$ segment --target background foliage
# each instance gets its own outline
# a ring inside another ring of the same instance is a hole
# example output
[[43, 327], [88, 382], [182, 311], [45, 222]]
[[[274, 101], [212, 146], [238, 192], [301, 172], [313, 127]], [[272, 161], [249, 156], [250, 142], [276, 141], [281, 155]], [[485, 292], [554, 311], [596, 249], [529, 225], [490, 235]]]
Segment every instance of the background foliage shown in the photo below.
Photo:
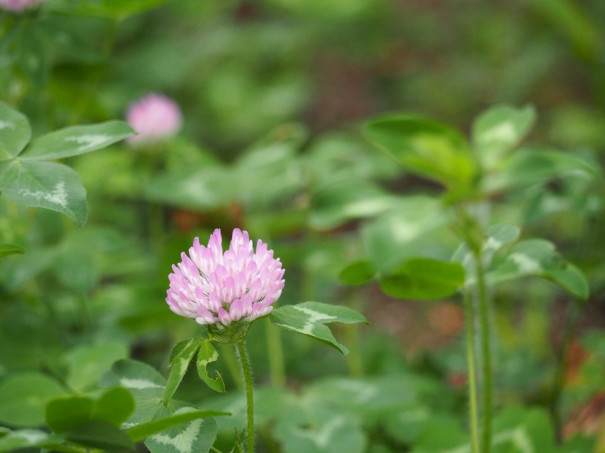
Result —
[[[281, 0], [207, 2], [150, 0], [52, 0], [21, 14], [0, 12], [0, 121], [14, 121], [18, 128], [0, 130], [0, 451], [23, 447], [62, 448], [77, 443], [108, 450], [127, 449], [142, 440], [150, 451], [179, 451], [171, 441], [188, 430], [196, 433], [194, 451], [207, 451], [215, 438], [221, 451], [230, 451], [244, 422], [244, 401], [232, 350], [219, 347], [220, 360], [208, 360], [208, 380], [220, 373], [229, 392], [218, 395], [197, 380], [199, 363], [184, 370], [173, 398], [166, 398], [170, 347], [200, 333], [199, 325], [172, 315], [164, 302], [168, 273], [197, 235], [204, 241], [215, 227], [241, 227], [267, 242], [284, 263], [287, 283], [279, 305], [318, 300], [361, 310], [371, 326], [338, 325], [331, 331], [351, 353], [346, 357], [303, 336], [276, 332], [266, 319], [255, 324], [248, 342], [256, 373], [259, 452], [440, 452], [468, 444], [463, 304], [458, 289], [470, 276], [463, 243], [471, 229], [456, 222], [456, 203], [470, 200], [470, 212], [487, 223], [486, 235], [502, 248], [484, 247], [495, 308], [492, 324], [495, 372], [494, 452], [605, 452], [604, 379], [605, 347], [602, 151], [605, 146], [605, 8], [600, 0], [499, 1]], [[148, 146], [131, 148], [125, 140], [131, 129], [121, 122], [128, 105], [150, 91], [173, 97], [183, 110], [184, 127], [177, 136]], [[108, 137], [88, 147], [65, 147], [64, 138], [100, 135]], [[503, 123], [512, 124], [511, 140], [487, 133]], [[535, 267], [519, 265], [519, 255], [533, 259]]]

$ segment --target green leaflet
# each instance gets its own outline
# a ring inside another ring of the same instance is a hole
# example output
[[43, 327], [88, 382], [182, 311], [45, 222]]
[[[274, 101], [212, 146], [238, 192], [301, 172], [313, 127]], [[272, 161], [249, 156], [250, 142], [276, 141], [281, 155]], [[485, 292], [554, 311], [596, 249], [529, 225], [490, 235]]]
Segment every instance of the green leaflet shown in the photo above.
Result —
[[208, 373], [207, 369], [207, 365], [218, 360], [218, 353], [209, 340], [203, 340], [200, 346], [196, 363], [199, 377], [212, 389], [218, 392], [225, 392], [225, 386], [220, 373], [216, 372], [216, 378], [211, 378]]
[[33, 140], [24, 152], [19, 157], [24, 160], [46, 160], [57, 159], [79, 155], [101, 149], [133, 135], [133, 129], [127, 124], [121, 121], [109, 121], [101, 124], [68, 127], [42, 136]]
[[411, 115], [391, 114], [370, 120], [365, 125], [364, 132], [369, 141], [376, 145], [392, 157], [406, 169], [411, 172], [434, 180], [444, 185], [455, 195], [463, 195], [471, 191], [476, 171], [476, 166], [469, 147], [465, 139], [459, 132], [431, 119]]
[[68, 370], [66, 381], [71, 388], [77, 391], [85, 391], [94, 389], [103, 373], [116, 361], [125, 358], [128, 352], [126, 344], [118, 340], [107, 340], [107, 341], [90, 345], [80, 346], [70, 350], [64, 357]]
[[529, 276], [536, 276], [548, 279], [556, 283], [570, 293], [582, 299], [587, 299], [589, 295], [589, 289], [588, 284], [581, 270], [574, 265], [562, 259], [556, 249], [555, 245], [548, 241], [540, 239], [529, 239], [518, 243], [509, 252], [504, 260], [490, 269], [487, 275], [488, 281], [494, 284], [518, 278]]
[[523, 147], [503, 161], [501, 171], [486, 176], [484, 187], [487, 193], [502, 192], [513, 189], [521, 189], [547, 183], [558, 178], [578, 178], [588, 181], [595, 180], [603, 173], [597, 162], [582, 156], [542, 147]]
[[[148, 422], [140, 424], [127, 430], [127, 433], [133, 441], [140, 441], [145, 439], [150, 436], [186, 423], [190, 426], [192, 421], [197, 421], [203, 418], [226, 415], [231, 415], [227, 412], [212, 410], [195, 410], [190, 408], [176, 411], [173, 415], [161, 418]], [[185, 431], [189, 428], [185, 427]]]
[[79, 451], [79, 450], [63, 448], [60, 444], [62, 440], [60, 437], [43, 431], [31, 429], [21, 429], [23, 430], [9, 431], [2, 437], [0, 437], [0, 452], [12, 452], [20, 449], [37, 447], [38, 448], [47, 448], [56, 451]]
[[52, 400], [46, 405], [46, 422], [48, 427], [54, 432], [61, 433], [74, 429], [86, 423], [92, 419], [92, 413], [94, 401], [91, 397], [81, 396], [69, 396]]
[[211, 378], [208, 373], [207, 369], [207, 365], [218, 360], [219, 354], [212, 345], [210, 340], [202, 338], [193, 338], [179, 342], [172, 350], [170, 359], [171, 363], [171, 372], [167, 382], [163, 399], [165, 404], [171, 398], [185, 374], [190, 363], [197, 352], [196, 366], [200, 379], [205, 383], [213, 390], [220, 392], [225, 392], [225, 387], [222, 378], [217, 371], [217, 378]]
[[135, 398], [135, 410], [126, 422], [130, 425], [134, 425], [148, 421], [154, 418], [163, 406], [163, 397], [165, 386], [165, 379], [152, 367], [144, 363], [132, 360], [119, 360], [113, 364], [110, 370], [105, 373], [100, 379], [99, 386], [104, 387], [109, 387], [120, 386], [129, 390]]
[[337, 183], [331, 182], [325, 185], [316, 191], [311, 202], [311, 216], [309, 220], [311, 226], [318, 229], [328, 229], [337, 227], [351, 220], [376, 216], [396, 207], [397, 197], [390, 194], [372, 183], [362, 181], [346, 182]]
[[535, 109], [530, 105], [519, 109], [505, 105], [500, 105], [489, 109], [481, 114], [473, 123], [472, 132], [473, 143], [484, 166], [490, 168], [496, 166], [506, 153], [519, 143], [529, 132], [535, 123], [536, 119]]
[[16, 157], [23, 149], [29, 141], [31, 137], [31, 128], [28, 119], [18, 111], [14, 110], [4, 103], [0, 102], [0, 160], [7, 160]]
[[408, 259], [400, 266], [379, 279], [381, 289], [390, 296], [402, 299], [438, 299], [452, 295], [463, 285], [465, 272], [463, 266], [458, 263], [442, 261], [428, 258], [416, 257]]
[[[514, 242], [519, 238], [521, 231], [519, 227], [509, 224], [495, 224], [488, 227], [485, 232], [486, 236], [483, 242], [482, 253], [484, 265], [489, 266], [491, 263], [495, 254], [506, 245]], [[472, 284], [474, 280], [474, 259], [470, 250], [467, 244], [463, 243], [458, 248], [452, 256], [452, 261], [459, 262], [465, 267], [466, 273], [466, 284]]]
[[112, 424], [102, 420], [93, 420], [70, 431], [66, 435], [67, 440], [88, 447], [96, 448], [108, 451], [135, 451], [135, 445], [125, 432], [121, 430]]
[[121, 387], [114, 387], [104, 392], [96, 401], [92, 411], [92, 418], [109, 422], [119, 427], [127, 420], [134, 411], [135, 407], [135, 402], [131, 393], [127, 390]]
[[0, 386], [0, 421], [12, 426], [27, 427], [41, 426], [45, 421], [44, 414], [46, 403], [52, 399], [66, 394], [65, 390], [54, 380], [39, 372], [24, 372], [22, 373], [15, 373], [3, 380]]
[[178, 427], [169, 429], [161, 433], [150, 436], [145, 442], [145, 446], [153, 453], [205, 453], [209, 451], [216, 437], [217, 428], [214, 419], [210, 418], [194, 420]]
[[439, 258], [445, 256], [449, 253], [451, 241], [455, 238], [448, 225], [451, 212], [438, 200], [433, 197], [422, 195], [413, 195], [399, 198], [396, 209], [366, 223], [361, 230], [361, 234], [364, 254], [370, 261], [373, 267], [380, 273], [389, 273], [407, 259], [419, 256], [434, 258]]
[[37, 138], [27, 146], [31, 138], [31, 129], [28, 119], [21, 113], [0, 102], [0, 190], [3, 195], [15, 202], [30, 207], [39, 207], [60, 212], [71, 218], [81, 226], [85, 224], [87, 216], [86, 192], [77, 173], [69, 167], [49, 160], [77, 155], [103, 148], [132, 135], [133, 131], [126, 123], [119, 121], [111, 121], [96, 125], [68, 127]]
[[[164, 398], [166, 391], [166, 381], [155, 369], [141, 362], [130, 360], [120, 360], [113, 365], [112, 369], [103, 376], [100, 386], [120, 385], [129, 389], [136, 401], [136, 408], [125, 424], [127, 434], [132, 441], [136, 442], [146, 439], [146, 446], [152, 451], [160, 453], [187, 451], [179, 449], [188, 445], [196, 452], [207, 451], [212, 444], [216, 435], [216, 424], [211, 417], [231, 414], [227, 412], [188, 407], [171, 399], [165, 405]], [[185, 353], [189, 357], [192, 344], [195, 350], [200, 344], [200, 339], [196, 338], [179, 342], [173, 349], [173, 361], [177, 360]]]
[[376, 272], [373, 267], [370, 261], [365, 259], [359, 259], [351, 262], [341, 269], [338, 275], [338, 279], [341, 283], [349, 285], [362, 285], [372, 280]]
[[273, 310], [270, 316], [270, 320], [277, 326], [312, 337], [338, 350], [344, 355], [348, 355], [348, 349], [343, 345], [336, 341], [330, 330], [325, 324], [336, 322], [347, 323], [368, 322], [363, 316], [350, 308], [317, 302], [305, 302], [300, 304], [283, 306]]
[[0, 244], [0, 257], [2, 257], [14, 254], [23, 254], [24, 250], [21, 246], [14, 244], [4, 243], [6, 244]]
[[165, 405], [173, 396], [185, 374], [189, 365], [200, 345], [199, 339], [191, 339], [179, 342], [173, 349], [171, 356], [171, 371], [164, 390], [163, 399]]
[[135, 400], [129, 391], [121, 387], [115, 387], [105, 390], [97, 399], [87, 396], [65, 396], [51, 400], [46, 406], [45, 415], [47, 426], [56, 433], [68, 433], [81, 428], [90, 423], [101, 421], [112, 425], [118, 429], [128, 419], [135, 409]]
[[71, 168], [59, 163], [42, 161], [23, 161], [18, 159], [10, 161], [0, 162], [0, 190], [3, 195], [15, 202], [30, 207], [40, 207], [60, 212], [75, 220], [81, 227], [85, 224], [87, 217], [86, 193], [77, 173]]

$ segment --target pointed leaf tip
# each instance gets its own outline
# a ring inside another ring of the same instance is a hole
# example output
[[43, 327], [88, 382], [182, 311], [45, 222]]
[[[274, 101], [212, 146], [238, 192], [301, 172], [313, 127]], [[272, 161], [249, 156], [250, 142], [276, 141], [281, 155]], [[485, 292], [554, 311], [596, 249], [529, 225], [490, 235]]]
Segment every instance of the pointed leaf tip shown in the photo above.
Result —
[[270, 320], [274, 324], [287, 330], [291, 330], [316, 339], [338, 350], [344, 355], [348, 355], [348, 349], [343, 345], [337, 342], [330, 330], [325, 324], [334, 322], [349, 323], [368, 323], [364, 316], [354, 310], [347, 307], [340, 306], [317, 302], [305, 302], [300, 304], [283, 306], [273, 310], [270, 316]]

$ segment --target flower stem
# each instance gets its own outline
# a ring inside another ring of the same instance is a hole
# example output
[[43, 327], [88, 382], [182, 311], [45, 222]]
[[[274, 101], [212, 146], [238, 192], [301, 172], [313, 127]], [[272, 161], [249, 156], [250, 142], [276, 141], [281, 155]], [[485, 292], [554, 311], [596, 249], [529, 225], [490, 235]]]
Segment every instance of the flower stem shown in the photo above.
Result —
[[492, 378], [491, 347], [489, 323], [489, 303], [487, 293], [484, 268], [481, 249], [475, 249], [474, 253], [476, 269], [477, 289], [477, 294], [479, 310], [480, 336], [481, 366], [482, 364], [482, 434], [481, 453], [489, 453], [491, 446], [491, 428], [492, 406]]
[[244, 381], [247, 404], [247, 430], [248, 434], [247, 438], [248, 448], [248, 453], [254, 453], [254, 410], [253, 389], [250, 363], [244, 341], [236, 342], [236, 347], [240, 361], [241, 368]]
[[472, 300], [468, 291], [464, 291], [464, 297], [465, 307], [467, 351], [469, 398], [470, 424], [471, 438], [471, 449], [472, 453], [479, 453], [479, 448], [478, 413], [477, 402], [476, 364], [475, 349], [475, 340], [474, 321]]

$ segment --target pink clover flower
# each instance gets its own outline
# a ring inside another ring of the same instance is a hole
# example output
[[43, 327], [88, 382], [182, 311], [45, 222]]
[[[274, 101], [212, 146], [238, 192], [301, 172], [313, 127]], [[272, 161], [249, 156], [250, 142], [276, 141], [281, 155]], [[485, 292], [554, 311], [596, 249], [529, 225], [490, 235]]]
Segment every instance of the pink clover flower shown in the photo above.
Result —
[[37, 5], [43, 2], [45, 0], [0, 0], [0, 8], [4, 9], [9, 11], [20, 12], [24, 10], [29, 7]]
[[195, 319], [198, 324], [222, 328], [238, 321], [250, 322], [268, 314], [273, 310], [272, 304], [280, 297], [285, 282], [283, 276], [285, 271], [279, 258], [273, 258], [273, 251], [259, 239], [255, 250], [247, 232], [236, 228], [233, 232], [229, 249], [223, 253], [221, 233], [220, 229], [216, 229], [211, 236], [207, 247], [200, 245], [199, 238], [195, 238], [188, 256], [184, 251], [181, 255], [182, 261], [177, 265], [173, 265], [173, 272], [169, 276], [170, 283], [166, 300], [171, 310], [176, 314]]
[[153, 142], [175, 135], [180, 129], [182, 125], [182, 114], [177, 104], [171, 99], [161, 94], [151, 93], [133, 104], [129, 107], [126, 115], [127, 121], [138, 134], [129, 138], [128, 141], [133, 144], [139, 144]]

